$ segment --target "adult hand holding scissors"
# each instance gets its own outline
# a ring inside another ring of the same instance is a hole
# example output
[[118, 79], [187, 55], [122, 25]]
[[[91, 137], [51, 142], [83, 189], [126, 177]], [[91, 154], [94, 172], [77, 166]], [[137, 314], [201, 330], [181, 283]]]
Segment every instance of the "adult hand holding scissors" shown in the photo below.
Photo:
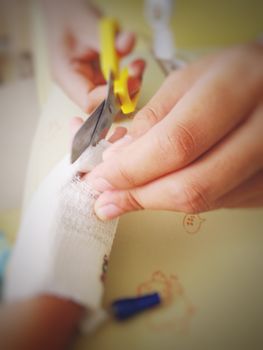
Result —
[[180, 211], [194, 213], [224, 207], [255, 207], [263, 205], [263, 79], [263, 47], [257, 43], [228, 49], [218, 54], [205, 58], [171, 74], [150, 101], [135, 117], [130, 133], [104, 153], [104, 162], [95, 169], [89, 176], [95, 187], [103, 193], [97, 201], [95, 208], [98, 216], [104, 220], [118, 216], [126, 212], [147, 208]]

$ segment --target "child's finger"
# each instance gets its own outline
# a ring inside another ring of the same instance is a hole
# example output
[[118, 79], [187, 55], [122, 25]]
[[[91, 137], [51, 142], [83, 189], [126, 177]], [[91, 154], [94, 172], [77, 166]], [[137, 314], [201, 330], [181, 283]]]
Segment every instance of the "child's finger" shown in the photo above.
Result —
[[110, 136], [108, 140], [110, 143], [114, 143], [119, 140], [127, 133], [127, 129], [124, 127], [117, 127], [114, 131], [112, 135]]

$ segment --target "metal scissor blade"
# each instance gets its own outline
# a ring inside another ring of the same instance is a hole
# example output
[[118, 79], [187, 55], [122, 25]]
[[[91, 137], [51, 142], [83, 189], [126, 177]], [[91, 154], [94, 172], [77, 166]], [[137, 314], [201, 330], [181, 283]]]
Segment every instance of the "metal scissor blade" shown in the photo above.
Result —
[[96, 131], [96, 127], [98, 123], [100, 117], [103, 111], [105, 101], [103, 101], [92, 114], [84, 123], [78, 131], [75, 136], [72, 143], [71, 160], [72, 163], [76, 161], [79, 157], [92, 142], [92, 140], [93, 136]]
[[114, 75], [110, 74], [108, 85], [107, 97], [97, 108], [85, 122], [76, 134], [73, 140], [71, 156], [71, 161], [72, 163], [78, 159], [81, 154], [85, 151], [85, 149], [91, 145], [96, 145], [101, 139], [105, 137], [114, 120], [114, 118], [120, 110], [119, 106], [117, 102], [114, 94], [113, 83], [113, 76]]
[[105, 138], [113, 122], [115, 117], [120, 111], [120, 107], [117, 101], [114, 93], [113, 82], [113, 76], [111, 72], [108, 83], [108, 85], [107, 100], [106, 98], [103, 108], [103, 110], [98, 120], [98, 122], [96, 126], [96, 129], [92, 137], [92, 145], [96, 145], [101, 139]]

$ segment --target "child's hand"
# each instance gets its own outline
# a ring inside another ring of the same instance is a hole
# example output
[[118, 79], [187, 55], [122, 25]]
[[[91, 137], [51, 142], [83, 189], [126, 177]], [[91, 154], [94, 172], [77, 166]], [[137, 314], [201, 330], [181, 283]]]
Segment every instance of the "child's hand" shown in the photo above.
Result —
[[263, 47], [255, 44], [226, 50], [218, 55], [209, 57], [171, 74], [153, 98], [136, 116], [130, 134], [106, 151], [103, 162], [88, 176], [98, 190], [104, 191], [97, 201], [95, 208], [98, 216], [103, 219], [115, 217], [126, 212], [145, 208], [195, 212], [205, 211], [221, 207], [243, 207], [262, 206], [263, 200]]

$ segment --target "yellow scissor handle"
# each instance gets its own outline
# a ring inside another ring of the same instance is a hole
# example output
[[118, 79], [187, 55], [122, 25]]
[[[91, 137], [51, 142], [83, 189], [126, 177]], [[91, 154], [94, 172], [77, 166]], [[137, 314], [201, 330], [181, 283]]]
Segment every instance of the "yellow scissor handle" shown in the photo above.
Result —
[[114, 76], [114, 92], [119, 98], [122, 112], [126, 114], [130, 113], [134, 111], [137, 104], [138, 98], [138, 94], [133, 98], [131, 99], [129, 94], [128, 87], [128, 70], [129, 69], [125, 68], [120, 71], [119, 66], [119, 58], [115, 48], [115, 41], [116, 33], [118, 30], [118, 25], [115, 19], [105, 17], [100, 20], [100, 36], [101, 46], [100, 61], [102, 72], [107, 82], [111, 71]]

